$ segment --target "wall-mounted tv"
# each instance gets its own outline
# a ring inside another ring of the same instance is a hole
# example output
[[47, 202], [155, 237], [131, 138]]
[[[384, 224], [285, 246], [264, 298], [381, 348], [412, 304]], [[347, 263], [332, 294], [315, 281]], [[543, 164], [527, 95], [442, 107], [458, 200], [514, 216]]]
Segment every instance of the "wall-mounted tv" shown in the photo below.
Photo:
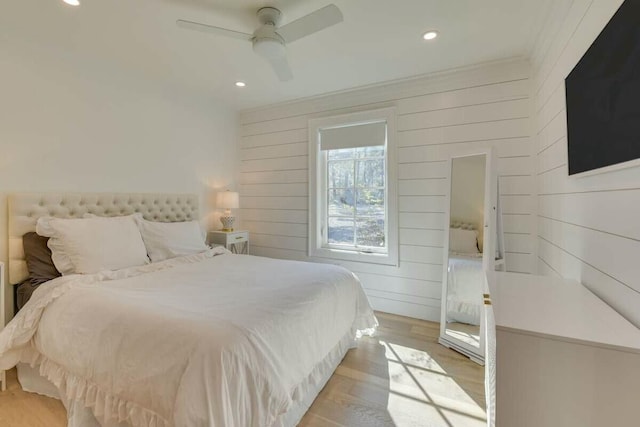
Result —
[[567, 119], [568, 129], [568, 156], [569, 174], [573, 175], [629, 161], [640, 158], [640, 0], [626, 0], [565, 80], [566, 86]]

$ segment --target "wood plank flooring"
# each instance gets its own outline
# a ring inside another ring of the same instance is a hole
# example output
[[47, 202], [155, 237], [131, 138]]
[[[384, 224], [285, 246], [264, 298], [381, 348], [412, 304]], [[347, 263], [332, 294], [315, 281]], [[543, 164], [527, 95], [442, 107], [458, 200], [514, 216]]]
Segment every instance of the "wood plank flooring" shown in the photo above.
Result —
[[16, 377], [16, 371], [15, 368], [7, 372], [8, 387], [6, 391], [0, 393], [0, 426], [23, 427], [65, 427], [67, 423], [66, 411], [61, 402], [57, 400], [35, 394], [24, 392], [18, 383]]
[[[483, 368], [461, 355], [438, 344], [439, 324], [376, 312], [380, 323], [377, 335], [372, 338], [366, 337], [361, 340], [358, 348], [349, 352], [301, 422], [301, 427], [373, 427], [377, 426], [418, 427], [480, 427], [485, 426]], [[16, 379], [15, 369], [8, 372], [8, 390], [0, 393], [0, 426], [25, 427], [66, 427], [66, 413], [60, 401], [22, 391]]]

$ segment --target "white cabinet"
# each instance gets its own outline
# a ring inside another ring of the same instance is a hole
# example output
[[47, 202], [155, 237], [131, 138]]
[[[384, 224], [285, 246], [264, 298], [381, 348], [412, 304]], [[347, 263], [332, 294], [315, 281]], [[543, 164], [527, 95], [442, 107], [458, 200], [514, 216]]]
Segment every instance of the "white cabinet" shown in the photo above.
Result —
[[[622, 317], [580, 283], [556, 278], [512, 273], [496, 273], [490, 287], [490, 297], [485, 301], [487, 348], [486, 381], [489, 425], [501, 427], [591, 427], [638, 425], [637, 407], [640, 400], [640, 330]], [[493, 379], [495, 372], [495, 389], [492, 391]], [[495, 408], [495, 422], [491, 419]]]
[[[0, 298], [0, 330], [4, 329], [5, 323], [5, 295], [3, 294]], [[7, 385], [6, 382], [6, 372], [0, 369], [0, 390], [2, 391], [6, 390]], [[5, 291], [4, 282], [4, 264], [0, 262], [0, 290]]]

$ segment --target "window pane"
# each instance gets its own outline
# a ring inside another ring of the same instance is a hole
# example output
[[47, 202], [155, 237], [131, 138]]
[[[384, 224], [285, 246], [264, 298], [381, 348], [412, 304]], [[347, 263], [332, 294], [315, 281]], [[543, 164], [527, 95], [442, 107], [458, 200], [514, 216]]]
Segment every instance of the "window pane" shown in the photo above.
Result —
[[353, 187], [354, 169], [354, 162], [350, 160], [344, 161], [330, 161], [328, 164], [328, 182], [327, 184], [329, 188], [344, 188]]
[[357, 189], [357, 204], [356, 215], [360, 216], [364, 215], [369, 216], [376, 216], [384, 219], [385, 213], [385, 209], [384, 205], [385, 201], [384, 196], [384, 190], [372, 189]]
[[357, 148], [356, 155], [358, 158], [369, 157], [384, 157], [385, 151], [385, 146], [379, 145], [380, 146], [363, 147]]
[[384, 180], [385, 175], [384, 170], [384, 159], [377, 160], [363, 160], [357, 161], [357, 187], [384, 187], [385, 183]]
[[328, 189], [328, 212], [329, 216], [347, 216], [352, 217], [354, 212], [354, 193], [352, 189]]
[[328, 223], [328, 243], [337, 244], [353, 245], [354, 231], [354, 222], [353, 218], [329, 218]]
[[353, 148], [347, 148], [349, 149], [344, 149], [328, 150], [328, 158], [329, 160], [340, 159], [349, 159], [353, 158], [355, 153], [355, 149]]
[[382, 248], [385, 247], [385, 231], [384, 216], [380, 217], [372, 218], [359, 218], [356, 222], [357, 229], [356, 233], [357, 237], [356, 244], [360, 246], [365, 246]]

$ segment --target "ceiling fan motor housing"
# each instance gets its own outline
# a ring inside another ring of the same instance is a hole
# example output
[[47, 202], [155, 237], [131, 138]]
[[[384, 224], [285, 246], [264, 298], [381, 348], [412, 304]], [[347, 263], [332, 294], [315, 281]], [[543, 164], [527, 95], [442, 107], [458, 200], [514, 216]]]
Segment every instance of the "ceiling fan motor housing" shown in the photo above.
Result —
[[266, 24], [270, 24], [276, 27], [280, 22], [282, 15], [281, 11], [273, 7], [263, 7], [258, 10], [257, 13], [258, 18], [261, 24], [265, 25]]

